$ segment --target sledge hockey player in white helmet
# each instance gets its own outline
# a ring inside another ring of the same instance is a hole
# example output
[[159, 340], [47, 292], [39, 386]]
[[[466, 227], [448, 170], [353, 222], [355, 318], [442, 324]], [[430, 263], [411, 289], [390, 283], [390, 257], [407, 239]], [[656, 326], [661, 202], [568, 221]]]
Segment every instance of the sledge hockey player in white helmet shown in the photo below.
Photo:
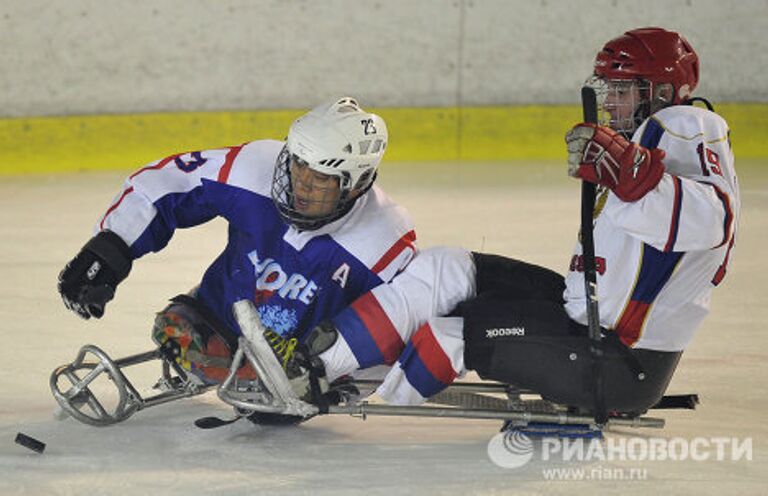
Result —
[[296, 120], [290, 128], [286, 144], [278, 159], [272, 186], [271, 195], [280, 213], [286, 220], [302, 229], [314, 229], [341, 217], [353, 206], [356, 199], [372, 185], [388, 139], [386, 124], [378, 115], [364, 113], [354, 99], [346, 98], [319, 107]]
[[[151, 163], [130, 175], [120, 191], [96, 223], [93, 236], [59, 274], [58, 289], [66, 306], [84, 319], [100, 318], [118, 286], [128, 275], [135, 260], [165, 247], [176, 229], [195, 226], [221, 216], [229, 223], [227, 246], [207, 270], [199, 285], [190, 293], [177, 296], [157, 317], [151, 334], [167, 359], [174, 361], [203, 384], [215, 384], [225, 377], [241, 331], [232, 311], [233, 303], [245, 299], [253, 302], [278, 353], [286, 353], [299, 346], [313, 326], [341, 311], [349, 302], [402, 271], [415, 252], [415, 232], [407, 212], [393, 202], [373, 183], [388, 143], [387, 127], [380, 116], [364, 111], [355, 99], [347, 97], [326, 102], [294, 121], [285, 141], [259, 140], [232, 147], [178, 154]], [[249, 366], [243, 366], [238, 375], [247, 378], [255, 377]]]
[[[677, 33], [658, 28], [634, 29], [608, 42], [598, 54], [588, 83], [598, 89], [601, 124], [578, 124], [566, 134], [569, 176], [599, 184], [594, 229], [598, 295], [604, 352], [602, 371], [604, 405], [608, 412], [641, 413], [661, 399], [680, 358], [709, 309], [710, 293], [725, 277], [735, 243], [740, 201], [727, 123], [710, 108], [691, 106], [699, 75], [699, 59], [688, 42]], [[384, 364], [393, 366], [377, 392], [387, 401], [398, 404], [418, 404], [437, 393], [468, 370], [476, 370], [480, 376], [538, 392], [546, 399], [585, 411], [593, 411], [594, 399], [581, 244], [577, 242], [565, 276], [545, 268], [495, 255], [472, 253], [460, 248], [423, 249], [397, 279], [375, 288], [314, 332], [327, 344], [319, 355], [330, 380], [358, 369]], [[363, 335], [379, 344], [376, 355], [360, 346]]]

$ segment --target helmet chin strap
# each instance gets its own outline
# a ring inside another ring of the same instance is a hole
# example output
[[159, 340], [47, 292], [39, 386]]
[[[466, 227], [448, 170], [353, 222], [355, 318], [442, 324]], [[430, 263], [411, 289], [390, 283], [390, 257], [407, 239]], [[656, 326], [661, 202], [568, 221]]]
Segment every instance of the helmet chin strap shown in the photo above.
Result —
[[625, 130], [622, 132], [620, 132], [626, 139], [631, 140], [633, 134], [644, 121], [650, 116], [650, 103], [640, 103], [635, 109], [632, 116], [633, 124], [633, 128], [630, 130]]

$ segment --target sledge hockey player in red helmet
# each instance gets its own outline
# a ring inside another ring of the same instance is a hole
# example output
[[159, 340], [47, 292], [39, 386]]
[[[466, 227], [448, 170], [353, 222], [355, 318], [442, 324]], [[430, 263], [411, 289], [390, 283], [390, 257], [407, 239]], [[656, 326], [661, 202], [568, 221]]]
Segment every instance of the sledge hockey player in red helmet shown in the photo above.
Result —
[[[727, 123], [712, 110], [690, 105], [699, 77], [698, 57], [682, 35], [658, 28], [634, 29], [606, 43], [598, 54], [588, 83], [597, 89], [601, 120], [599, 124], [578, 124], [567, 133], [568, 175], [599, 184], [594, 220], [594, 234], [600, 319], [603, 336], [604, 403], [608, 411], [636, 413], [645, 411], [661, 398], [682, 354], [708, 312], [711, 292], [726, 275], [736, 234], [740, 203]], [[324, 338], [315, 351], [324, 364], [329, 380], [377, 365], [392, 365], [377, 393], [392, 404], [419, 404], [471, 369], [484, 377], [538, 392], [548, 400], [587, 411], [594, 407], [581, 243], [577, 242], [565, 277], [549, 269], [494, 255], [475, 253], [457, 247], [422, 250], [399, 277], [365, 295], [313, 333]], [[375, 341], [379, 353], [370, 353], [361, 344]]]
[[628, 139], [646, 118], [665, 107], [686, 103], [697, 86], [699, 78], [699, 63], [698, 56], [688, 42], [680, 34], [657, 28], [644, 28], [631, 31], [608, 42], [597, 55], [594, 64], [594, 76], [588, 80], [588, 85], [598, 88], [598, 97], [602, 97], [607, 118], [601, 123], [625, 135]]

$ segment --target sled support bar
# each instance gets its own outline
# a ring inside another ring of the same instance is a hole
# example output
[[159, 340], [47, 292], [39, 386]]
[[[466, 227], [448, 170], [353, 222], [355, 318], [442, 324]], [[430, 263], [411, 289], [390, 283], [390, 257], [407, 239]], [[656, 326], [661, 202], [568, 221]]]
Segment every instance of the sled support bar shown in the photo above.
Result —
[[[452, 391], [461, 392], [492, 393], [536, 394], [535, 392], [528, 390], [518, 388], [512, 385], [491, 382], [485, 383], [455, 382], [448, 386]], [[360, 388], [365, 388], [376, 389], [383, 381], [369, 380], [354, 380], [353, 383]]]
[[[489, 410], [473, 410], [458, 408], [446, 408], [422, 406], [397, 406], [373, 404], [366, 402], [361, 402], [354, 404], [329, 407], [328, 414], [347, 414], [364, 418], [370, 415], [391, 416], [409, 416], [443, 418], [463, 418], [474, 419], [507, 420], [525, 425], [531, 422], [539, 422], [559, 424], [593, 424], [595, 419], [591, 416], [570, 414], [566, 413], [548, 413], [520, 412]], [[664, 428], [665, 419], [648, 417], [637, 417], [635, 418], [609, 418], [605, 425], [612, 426], [638, 427], [649, 428]]]
[[659, 402], [650, 408], [653, 409], [696, 409], [696, 407], [700, 402], [698, 394], [685, 394], [681, 395], [671, 395], [663, 396]]
[[[463, 382], [454, 382], [448, 386], [447, 390], [452, 392], [471, 393], [504, 393], [518, 395], [528, 394], [537, 395], [535, 391], [518, 388], [515, 386], [502, 383], [489, 382], [485, 383]], [[665, 395], [654, 405], [649, 408], [658, 410], [677, 409], [687, 409], [694, 410], [700, 402], [698, 394], [688, 394]], [[369, 380], [354, 380], [353, 384], [361, 388], [365, 388], [376, 389], [381, 383], [381, 381]]]

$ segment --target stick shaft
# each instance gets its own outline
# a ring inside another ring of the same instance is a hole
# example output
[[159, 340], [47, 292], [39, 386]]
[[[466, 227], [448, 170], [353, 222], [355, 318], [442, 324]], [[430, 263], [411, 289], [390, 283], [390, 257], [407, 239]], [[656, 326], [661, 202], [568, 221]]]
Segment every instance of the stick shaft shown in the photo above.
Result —
[[[583, 180], [581, 191], [581, 237], [584, 272], [585, 295], [593, 375], [594, 401], [594, 415], [596, 423], [603, 424], [607, 419], [607, 414], [605, 409], [602, 370], [602, 356], [601, 335], [597, 291], [596, 269], [593, 234], [593, 215], [595, 204], [596, 186], [592, 183]], [[597, 124], [598, 119], [595, 89], [584, 86], [581, 91], [584, 122]]]

